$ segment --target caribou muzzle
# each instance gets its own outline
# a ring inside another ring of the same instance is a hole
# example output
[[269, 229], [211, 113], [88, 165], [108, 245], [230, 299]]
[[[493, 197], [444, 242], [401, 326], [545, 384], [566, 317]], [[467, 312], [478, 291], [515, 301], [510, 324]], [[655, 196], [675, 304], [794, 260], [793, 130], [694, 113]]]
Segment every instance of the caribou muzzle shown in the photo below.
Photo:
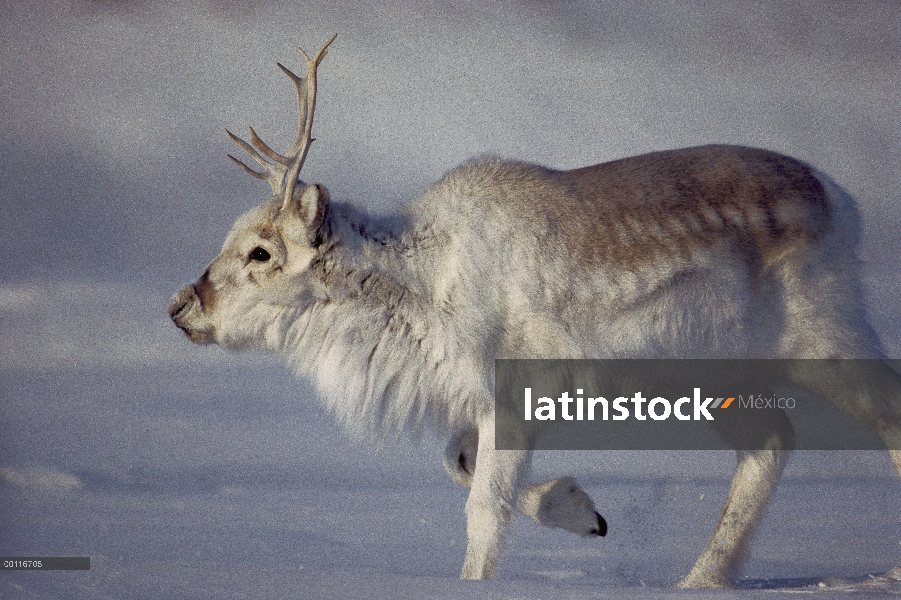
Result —
[[206, 344], [214, 342], [212, 332], [208, 325], [206, 315], [204, 314], [200, 296], [192, 284], [181, 289], [172, 296], [167, 307], [168, 313], [174, 324], [179, 328], [195, 343]]

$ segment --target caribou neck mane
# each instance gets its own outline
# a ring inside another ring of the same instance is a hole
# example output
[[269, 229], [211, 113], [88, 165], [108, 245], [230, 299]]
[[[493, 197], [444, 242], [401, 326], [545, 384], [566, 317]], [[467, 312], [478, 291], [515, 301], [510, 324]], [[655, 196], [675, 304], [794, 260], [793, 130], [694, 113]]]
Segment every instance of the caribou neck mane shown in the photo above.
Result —
[[333, 203], [322, 229], [322, 244], [318, 257], [310, 264], [310, 273], [317, 288], [316, 299], [307, 307], [286, 309], [274, 325], [278, 334], [276, 348], [300, 375], [314, 379], [327, 404], [347, 425], [372, 430], [396, 429], [421, 425], [425, 420], [452, 423], [471, 416], [476, 407], [470, 401], [460, 415], [437, 411], [436, 407], [445, 408], [447, 403], [429, 401], [437, 392], [432, 378], [435, 372], [447, 369], [449, 354], [456, 354], [453, 344], [448, 344], [446, 332], [452, 328], [452, 315], [429, 301], [428, 255], [440, 250], [448, 236], [413, 227], [408, 212], [388, 217], [374, 217], [345, 203]]
[[406, 211], [386, 216], [374, 216], [349, 204], [336, 203], [330, 207], [328, 216], [321, 230], [323, 249], [310, 267], [325, 296], [326, 301], [336, 302], [353, 300], [361, 309], [364, 304], [378, 309], [400, 309], [405, 302], [409, 309], [424, 310], [429, 309], [431, 293], [429, 280], [434, 274], [429, 272], [428, 265], [434, 254], [446, 246], [451, 236], [445, 233], [437, 233], [430, 226], [413, 228], [413, 217]]

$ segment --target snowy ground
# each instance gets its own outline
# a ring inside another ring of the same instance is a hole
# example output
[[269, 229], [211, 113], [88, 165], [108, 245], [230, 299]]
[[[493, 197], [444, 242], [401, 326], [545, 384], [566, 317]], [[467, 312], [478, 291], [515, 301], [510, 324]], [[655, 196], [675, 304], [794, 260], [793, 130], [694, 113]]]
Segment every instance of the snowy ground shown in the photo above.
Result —
[[[608, 521], [611, 530], [605, 539], [584, 539], [565, 532], [540, 528], [520, 516], [512, 529], [500, 580], [489, 583], [460, 582], [457, 578], [465, 547], [464, 492], [449, 482], [440, 465], [440, 443], [427, 436], [416, 443], [406, 439], [377, 444], [344, 436], [313, 406], [296, 401], [298, 384], [276, 366], [245, 365], [232, 368], [193, 368], [160, 372], [99, 370], [48, 375], [4, 372], [2, 449], [9, 465], [1, 470], [0, 514], [4, 514], [3, 552], [7, 555], [91, 555], [91, 572], [7, 572], [0, 575], [2, 598], [475, 598], [695, 597], [666, 588], [688, 570], [714, 525], [726, 493], [733, 458], [729, 452], [644, 453], [548, 452], [536, 460], [536, 477], [575, 473]], [[716, 594], [746, 598], [752, 589], [813, 592], [845, 585], [859, 591], [875, 587], [901, 594], [901, 584], [869, 578], [901, 563], [901, 515], [896, 507], [901, 487], [883, 453], [802, 453], [797, 453], [757, 535], [736, 592]]]

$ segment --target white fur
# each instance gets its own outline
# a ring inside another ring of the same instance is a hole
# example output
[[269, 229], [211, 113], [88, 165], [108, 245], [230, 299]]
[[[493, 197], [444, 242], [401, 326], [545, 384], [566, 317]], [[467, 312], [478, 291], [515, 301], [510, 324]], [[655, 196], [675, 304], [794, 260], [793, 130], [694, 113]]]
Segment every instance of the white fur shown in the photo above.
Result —
[[[880, 357], [879, 342], [866, 320], [856, 268], [858, 217], [851, 198], [829, 180], [796, 161], [770, 153], [735, 147], [713, 146], [659, 153], [566, 173], [490, 158], [458, 167], [396, 217], [377, 221], [346, 204], [331, 202], [321, 185], [299, 186], [289, 207], [276, 197], [241, 216], [202, 279], [172, 297], [171, 318], [195, 341], [237, 349], [266, 348], [282, 353], [300, 376], [312, 378], [329, 408], [348, 426], [393, 431], [424, 422], [452, 437], [444, 461], [454, 481], [471, 489], [466, 508], [469, 541], [462, 577], [479, 579], [495, 575], [507, 522], [516, 508], [538, 522], [587, 534], [599, 524], [592, 502], [567, 477], [522, 489], [530, 453], [494, 450], [493, 361], [498, 358]], [[766, 450], [741, 453], [729, 498], [709, 544], [680, 586], [727, 587], [792, 446], [791, 432], [774, 422], [772, 442]], [[851, 397], [829, 396], [900, 448], [900, 416], [873, 401], [877, 390], [859, 389]], [[262, 263], [248, 257], [259, 246], [272, 256]], [[798, 383], [829, 395], [816, 380]], [[769, 228], [770, 217], [786, 227]], [[888, 391], [901, 398], [901, 384]], [[901, 473], [901, 457], [892, 454]]]

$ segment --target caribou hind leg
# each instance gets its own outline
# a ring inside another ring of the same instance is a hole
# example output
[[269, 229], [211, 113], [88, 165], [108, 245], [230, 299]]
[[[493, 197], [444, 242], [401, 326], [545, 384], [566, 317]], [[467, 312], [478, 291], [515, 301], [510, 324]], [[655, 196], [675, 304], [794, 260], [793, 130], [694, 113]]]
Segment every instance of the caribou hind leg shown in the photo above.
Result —
[[[527, 516], [539, 525], [552, 528], [557, 527], [584, 536], [605, 536], [607, 531], [607, 524], [603, 517], [598, 513], [592, 500], [572, 477], [563, 477], [527, 486], [520, 491], [515, 510]], [[449, 441], [444, 454], [444, 466], [452, 480], [458, 485], [466, 489], [470, 489], [478, 451], [478, 432], [473, 429], [456, 433]]]
[[742, 411], [740, 417], [736, 412], [723, 411], [712, 424], [728, 444], [737, 449], [737, 466], [721, 516], [706, 546], [689, 573], [676, 586], [683, 588], [730, 588], [736, 570], [740, 564], [759, 520], [777, 484], [794, 444], [794, 432], [785, 410], [764, 410]]
[[[847, 359], [843, 360], [790, 360], [783, 363], [785, 371], [779, 375], [789, 382], [827, 399], [874, 430], [887, 445], [896, 469], [901, 477], [901, 377], [883, 362], [878, 338], [866, 320], [853, 257], [845, 254], [848, 243], [824, 244], [818, 248], [787, 257], [773, 268], [783, 287], [785, 325], [779, 344], [779, 355], [794, 359]], [[772, 429], [759, 422], [741, 431], [718, 419], [717, 427], [739, 448], [738, 465], [725, 507], [712, 537], [690, 572], [676, 586], [686, 588], [711, 588], [728, 587], [758, 520], [778, 480], [794, 442], [790, 426], [783, 411], [773, 414]], [[770, 439], [753, 437], [768, 434]]]
[[752, 451], [739, 451], [738, 464], [725, 505], [718, 523], [707, 545], [687, 576], [676, 584], [681, 588], [729, 588], [735, 571], [743, 556], [758, 521], [777, 483], [788, 457], [789, 451], [771, 449]]

